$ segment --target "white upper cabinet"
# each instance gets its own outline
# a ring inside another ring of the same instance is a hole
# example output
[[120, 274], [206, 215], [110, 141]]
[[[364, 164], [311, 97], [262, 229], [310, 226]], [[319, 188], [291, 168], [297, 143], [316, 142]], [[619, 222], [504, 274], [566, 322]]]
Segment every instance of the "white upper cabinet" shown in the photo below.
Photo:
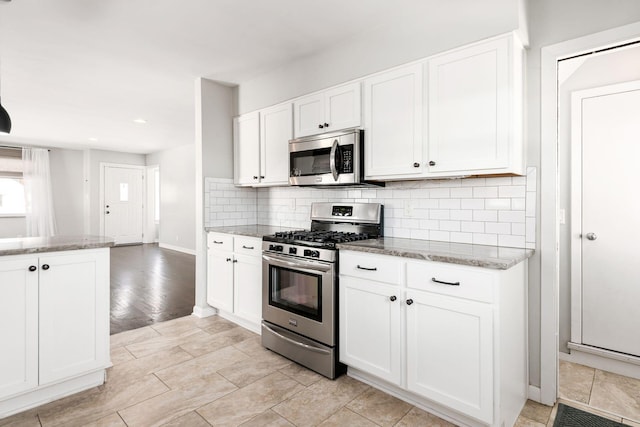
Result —
[[428, 60], [428, 111], [426, 172], [428, 176], [441, 175], [453, 176], [457, 175], [509, 173], [522, 174], [524, 170], [522, 131], [522, 47], [514, 36], [507, 36], [438, 55]]
[[259, 182], [260, 170], [260, 135], [259, 112], [253, 112], [234, 118], [233, 124], [234, 138], [234, 183], [238, 185], [254, 185]]
[[234, 118], [234, 184], [243, 186], [288, 185], [288, 143], [292, 136], [292, 103], [284, 103]]
[[359, 127], [361, 123], [361, 84], [358, 82], [333, 88], [322, 92], [297, 99], [294, 103], [294, 134], [295, 138], [354, 127]]
[[288, 162], [288, 144], [290, 139], [292, 139], [292, 103], [285, 103], [260, 111], [260, 184], [265, 184], [274, 185], [279, 184], [284, 185], [288, 184], [289, 171]]
[[423, 75], [422, 64], [414, 64], [364, 79], [365, 177], [369, 179], [386, 179], [413, 178], [423, 173], [421, 166], [423, 147]]

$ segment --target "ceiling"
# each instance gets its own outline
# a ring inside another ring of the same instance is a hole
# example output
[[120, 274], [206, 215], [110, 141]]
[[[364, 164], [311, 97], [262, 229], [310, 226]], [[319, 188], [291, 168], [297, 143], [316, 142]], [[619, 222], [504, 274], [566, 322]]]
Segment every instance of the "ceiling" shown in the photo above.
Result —
[[[13, 144], [76, 148], [95, 148], [138, 153], [150, 153], [194, 142], [194, 87], [196, 78], [205, 77], [231, 84], [241, 83], [287, 62], [297, 60], [378, 28], [400, 25], [410, 19], [418, 20], [424, 12], [455, 13], [455, 9], [476, 0], [137, 0], [0, 0], [0, 93], [3, 105], [11, 116], [14, 125], [10, 135], [0, 135], [0, 144]], [[486, 13], [495, 14], [497, 10], [488, 7]], [[146, 124], [135, 123], [135, 119], [144, 119]]]

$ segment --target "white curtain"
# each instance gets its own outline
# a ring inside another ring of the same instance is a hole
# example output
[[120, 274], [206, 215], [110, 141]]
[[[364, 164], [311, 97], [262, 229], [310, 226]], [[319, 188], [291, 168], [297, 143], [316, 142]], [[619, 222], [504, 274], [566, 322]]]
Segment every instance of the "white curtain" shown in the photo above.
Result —
[[25, 191], [26, 217], [26, 226], [27, 236], [32, 237], [47, 237], [56, 235], [55, 218], [53, 208], [53, 204], [49, 160], [49, 153], [47, 149], [28, 148], [24, 148], [22, 152], [23, 166], [23, 179]]

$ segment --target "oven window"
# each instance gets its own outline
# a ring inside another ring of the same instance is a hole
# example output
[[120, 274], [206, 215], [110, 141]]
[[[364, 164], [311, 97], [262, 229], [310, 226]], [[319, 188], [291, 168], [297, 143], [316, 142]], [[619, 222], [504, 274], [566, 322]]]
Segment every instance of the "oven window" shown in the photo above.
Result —
[[322, 321], [322, 309], [321, 305], [322, 291], [322, 277], [319, 275], [301, 272], [281, 267], [270, 266], [269, 291], [269, 304], [284, 310], [318, 321]]
[[331, 173], [330, 164], [330, 156], [331, 148], [322, 148], [318, 149], [290, 153], [290, 160], [291, 176], [308, 176]]

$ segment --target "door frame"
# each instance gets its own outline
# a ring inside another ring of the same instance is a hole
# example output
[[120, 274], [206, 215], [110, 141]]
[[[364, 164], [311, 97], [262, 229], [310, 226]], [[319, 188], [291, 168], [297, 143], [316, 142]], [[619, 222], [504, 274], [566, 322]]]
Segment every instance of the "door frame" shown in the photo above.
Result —
[[558, 73], [558, 61], [582, 54], [605, 48], [615, 47], [640, 39], [640, 23], [634, 23], [541, 48], [541, 93], [540, 178], [541, 184], [540, 193], [540, 242], [539, 246], [541, 255], [540, 284], [540, 402], [547, 405], [554, 405], [558, 395], [558, 363], [559, 354], [558, 347], [559, 315], [559, 240], [558, 141]]
[[[100, 215], [99, 213], [100, 225], [100, 234], [104, 236], [105, 234], [104, 212], [105, 198], [105, 191], [104, 187], [105, 183], [105, 171], [107, 167], [133, 169], [137, 169], [141, 171], [144, 179], [146, 174], [145, 175], [146, 166], [100, 162], [100, 176], [99, 199]], [[143, 217], [142, 228], [142, 238], [144, 243], [144, 233], [146, 229], [146, 211], [147, 205], [146, 182], [144, 182], [142, 186]]]

